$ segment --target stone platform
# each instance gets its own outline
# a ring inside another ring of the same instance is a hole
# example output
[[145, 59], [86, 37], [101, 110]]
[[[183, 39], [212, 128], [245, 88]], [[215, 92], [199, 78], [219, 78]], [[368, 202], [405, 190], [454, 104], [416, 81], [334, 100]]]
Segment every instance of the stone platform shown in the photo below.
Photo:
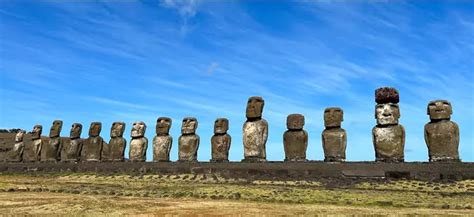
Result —
[[420, 162], [398, 163], [355, 162], [335, 163], [330, 163], [318, 161], [309, 161], [307, 162], [280, 162], [248, 163], [238, 162], [216, 163], [204, 162], [184, 163], [171, 162], [167, 163], [141, 162], [108, 162], [86, 163], [44, 163], [40, 162], [32, 163], [0, 163], [0, 173], [84, 173], [113, 174], [117, 173], [134, 175], [147, 174], [218, 174], [224, 177], [249, 179], [288, 180], [313, 180], [321, 178], [352, 179], [363, 178], [388, 178], [392, 179], [403, 178], [421, 180], [429, 180], [452, 179], [458, 180], [469, 179], [474, 179], [474, 163], [434, 163]]

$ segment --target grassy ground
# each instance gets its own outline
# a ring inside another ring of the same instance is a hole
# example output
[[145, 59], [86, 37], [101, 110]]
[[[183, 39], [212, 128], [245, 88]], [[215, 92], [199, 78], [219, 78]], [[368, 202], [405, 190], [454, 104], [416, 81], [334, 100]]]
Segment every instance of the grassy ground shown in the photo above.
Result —
[[428, 182], [401, 180], [394, 181], [386, 180], [337, 180], [323, 179], [316, 181], [267, 181], [261, 180], [227, 179], [214, 175], [183, 174], [179, 175], [149, 175], [139, 176], [119, 175], [101, 176], [93, 174], [70, 174], [24, 175], [2, 174], [0, 178], [0, 213], [33, 214], [84, 214], [88, 215], [109, 214], [130, 214], [134, 215], [159, 214], [201, 215], [250, 214], [254, 215], [315, 214], [404, 214], [445, 215], [449, 214], [474, 215], [472, 208], [474, 204], [474, 180], [469, 180], [454, 182]]

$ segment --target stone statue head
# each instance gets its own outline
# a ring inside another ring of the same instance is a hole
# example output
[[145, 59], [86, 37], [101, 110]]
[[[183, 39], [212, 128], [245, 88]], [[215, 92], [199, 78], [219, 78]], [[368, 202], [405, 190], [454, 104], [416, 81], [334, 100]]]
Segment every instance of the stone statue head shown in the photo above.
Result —
[[377, 120], [377, 125], [393, 125], [398, 124], [398, 121], [400, 117], [400, 113], [398, 104], [394, 103], [386, 103], [384, 104], [377, 104], [375, 110], [375, 117]]
[[145, 136], [146, 126], [146, 124], [142, 121], [136, 121], [138, 122], [134, 122], [132, 128], [131, 132], [131, 136], [132, 138], [143, 137]]
[[305, 123], [305, 119], [303, 115], [299, 114], [291, 114], [287, 116], [287, 120], [286, 125], [287, 123], [287, 128], [290, 130], [299, 130], [303, 129], [303, 127]]
[[78, 123], [73, 123], [71, 127], [70, 134], [70, 138], [73, 139], [80, 138], [82, 131], [82, 124]]
[[53, 121], [53, 122], [52, 126], [50, 130], [50, 135], [48, 135], [52, 138], [55, 137], [59, 137], [60, 135], [61, 130], [62, 128], [63, 122], [60, 120], [57, 120]]
[[156, 128], [156, 134], [159, 135], [168, 135], [172, 124], [172, 119], [167, 117], [160, 117], [157, 119]]
[[326, 108], [324, 112], [324, 123], [325, 127], [341, 127], [341, 124], [343, 120], [343, 111], [341, 108], [335, 107], [329, 107], [331, 108]]
[[19, 130], [16, 135], [15, 138], [15, 142], [21, 142], [23, 141], [24, 135], [24, 134], [27, 132], [23, 130]]
[[193, 134], [195, 133], [198, 126], [198, 123], [196, 118], [192, 117], [185, 117], [182, 122], [181, 133], [184, 134]]
[[376, 103], [380, 104], [389, 103], [399, 103], [399, 95], [398, 91], [394, 88], [390, 87], [382, 87], [375, 90], [375, 99]]
[[102, 126], [101, 122], [92, 122], [89, 129], [89, 136], [91, 137], [95, 137], [100, 135], [101, 130]]
[[32, 136], [31, 134], [31, 139], [36, 140], [34, 139], [39, 139], [41, 138], [42, 130], [43, 129], [42, 125], [35, 125], [33, 128], [32, 133], [31, 131]]
[[430, 117], [431, 120], [449, 120], [451, 116], [452, 112], [452, 108], [451, 103], [446, 100], [436, 100], [429, 102], [427, 109], [427, 113]]
[[264, 101], [262, 97], [257, 96], [253, 96], [248, 99], [248, 101], [246, 109], [246, 116], [248, 119], [257, 118], [261, 118], [262, 116], [263, 109], [264, 105]]
[[214, 134], [223, 134], [227, 133], [227, 132], [229, 128], [229, 123], [228, 119], [224, 118], [218, 118], [215, 120], [214, 127]]
[[125, 123], [123, 122], [114, 122], [112, 125], [110, 134], [111, 138], [122, 137], [125, 129]]

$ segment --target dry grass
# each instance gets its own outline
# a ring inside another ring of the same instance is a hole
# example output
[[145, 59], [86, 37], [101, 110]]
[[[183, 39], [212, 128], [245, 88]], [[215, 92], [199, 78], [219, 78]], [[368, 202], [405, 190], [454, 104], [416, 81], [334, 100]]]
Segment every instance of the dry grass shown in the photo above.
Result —
[[138, 176], [120, 175], [100, 176], [91, 174], [9, 175], [4, 173], [0, 178], [0, 213], [33, 214], [83, 215], [118, 214], [137, 215], [158, 214], [205, 215], [210, 214], [221, 215], [234, 214], [267, 215], [302, 214], [306, 215], [323, 214], [407, 214], [440, 215], [453, 214], [474, 215], [472, 208], [474, 204], [474, 179], [456, 182], [428, 182], [401, 180], [396, 181], [382, 180], [351, 181], [334, 184], [334, 180], [306, 181], [273, 181], [234, 179], [227, 179], [213, 175], [182, 174], [178, 175], [150, 175]]

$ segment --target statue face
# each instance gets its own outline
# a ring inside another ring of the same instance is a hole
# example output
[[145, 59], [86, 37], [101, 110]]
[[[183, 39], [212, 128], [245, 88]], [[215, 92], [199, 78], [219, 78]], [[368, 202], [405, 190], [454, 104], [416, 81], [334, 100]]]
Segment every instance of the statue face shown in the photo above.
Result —
[[228, 119], [224, 118], [219, 118], [215, 120], [214, 129], [214, 134], [223, 134], [227, 133], [229, 127], [229, 123]]
[[21, 130], [18, 132], [17, 133], [15, 137], [15, 142], [22, 142], [24, 137], [24, 134], [27, 133], [23, 130]]
[[159, 135], [168, 135], [171, 127], [172, 122], [171, 118], [165, 117], [161, 117], [157, 119], [156, 130], [156, 134]]
[[71, 139], [80, 138], [82, 131], [82, 124], [78, 123], [73, 123], [71, 127], [70, 133], [70, 137]]
[[42, 125], [36, 125], [33, 127], [32, 134], [31, 138], [34, 139], [39, 139], [41, 138], [42, 130]]
[[250, 97], [248, 100], [246, 111], [246, 117], [249, 118], [261, 118], [263, 110], [264, 105], [264, 101], [263, 98], [259, 97]]
[[398, 124], [398, 120], [400, 117], [400, 113], [398, 104], [390, 103], [386, 103], [388, 104], [378, 104], [376, 105], [375, 114], [377, 120], [377, 124], [380, 125], [389, 125]]
[[52, 122], [54, 123], [53, 124], [50, 130], [50, 135], [48, 136], [53, 137], [59, 137], [60, 135], [61, 130], [62, 128], [63, 122], [60, 120], [56, 120]]
[[111, 129], [111, 133], [110, 134], [111, 138], [122, 137], [125, 129], [125, 123], [123, 122], [114, 122], [112, 125]]
[[343, 110], [339, 108], [326, 108], [324, 112], [324, 121], [325, 127], [340, 127], [343, 120]]
[[92, 122], [89, 129], [89, 136], [91, 137], [95, 137], [100, 135], [101, 130], [102, 126], [101, 122]]
[[431, 120], [441, 120], [445, 119], [449, 120], [451, 116], [452, 112], [452, 107], [450, 103], [448, 101], [444, 100], [434, 100], [436, 101], [431, 101], [428, 105], [427, 109], [427, 113], [430, 117]]
[[145, 134], [146, 128], [146, 124], [144, 122], [140, 121], [134, 123], [133, 124], [131, 132], [131, 136], [132, 138], [139, 137], [143, 137]]
[[304, 123], [305, 125], [305, 120], [303, 115], [299, 114], [291, 114], [287, 116], [287, 120], [286, 125], [287, 123], [287, 128], [291, 130], [298, 130], [303, 129]]
[[182, 124], [181, 130], [182, 134], [194, 134], [198, 126], [198, 122], [197, 122], [196, 118], [188, 117], [189, 118], [184, 118]]

